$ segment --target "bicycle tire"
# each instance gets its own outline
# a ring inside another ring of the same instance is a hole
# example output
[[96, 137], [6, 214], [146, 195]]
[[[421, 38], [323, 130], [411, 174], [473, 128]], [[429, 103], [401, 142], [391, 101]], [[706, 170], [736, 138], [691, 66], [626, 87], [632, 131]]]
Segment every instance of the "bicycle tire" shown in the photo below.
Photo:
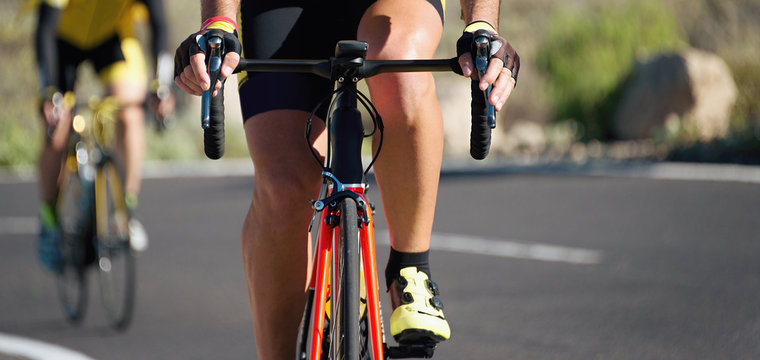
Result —
[[122, 184], [121, 172], [118, 166], [110, 159], [106, 159], [98, 169], [95, 180], [96, 237], [97, 241], [98, 271], [101, 299], [111, 326], [117, 330], [125, 330], [131, 321], [134, 306], [135, 288], [135, 259], [130, 246], [129, 227], [129, 214], [126, 206]]
[[60, 187], [56, 207], [56, 211], [61, 227], [62, 240], [61, 245], [61, 251], [63, 258], [62, 267], [56, 278], [58, 296], [67, 321], [75, 325], [81, 323], [86, 311], [88, 300], [88, 287], [86, 279], [86, 270], [88, 263], [88, 245], [91, 251], [92, 234], [91, 229], [91, 198], [85, 195], [88, 188], [92, 184], [83, 180], [78, 172], [65, 170], [64, 181]]
[[296, 353], [295, 360], [304, 360], [308, 358], [308, 346], [309, 336], [312, 325], [311, 321], [314, 295], [314, 289], [309, 289], [307, 292], [306, 301], [302, 318], [299, 327], [296, 346]]
[[361, 354], [360, 333], [360, 284], [358, 224], [357, 207], [354, 199], [346, 198], [340, 202], [340, 218], [338, 248], [335, 252], [337, 258], [332, 285], [338, 285], [331, 289], [331, 296], [335, 312], [331, 342], [331, 360], [359, 359]]

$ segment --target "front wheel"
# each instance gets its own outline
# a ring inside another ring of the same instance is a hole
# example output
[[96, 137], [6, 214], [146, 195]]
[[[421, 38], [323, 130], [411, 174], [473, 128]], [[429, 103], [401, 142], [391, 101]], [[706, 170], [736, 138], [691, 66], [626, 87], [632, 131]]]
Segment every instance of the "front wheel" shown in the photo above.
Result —
[[92, 183], [83, 180], [75, 169], [67, 169], [64, 173], [63, 182], [60, 188], [56, 206], [57, 215], [61, 229], [61, 251], [63, 259], [62, 269], [58, 274], [56, 279], [58, 294], [66, 319], [73, 324], [79, 324], [83, 319], [87, 305], [88, 293], [86, 278], [86, 269], [89, 262], [88, 258], [93, 256], [92, 252], [91, 211], [92, 207], [91, 203]]
[[331, 342], [331, 351], [332, 359], [336, 360], [359, 359], [361, 354], [360, 333], [360, 282], [359, 259], [359, 240], [357, 206], [355, 201], [350, 198], [344, 198], [340, 205], [340, 223], [338, 243], [335, 250], [336, 260], [336, 265], [333, 271], [333, 284], [337, 285], [331, 292], [335, 317], [333, 324], [335, 331], [331, 332], [334, 336]]
[[135, 286], [135, 260], [130, 246], [129, 225], [129, 216], [125, 201], [122, 183], [119, 169], [114, 162], [107, 159], [99, 169], [95, 179], [97, 258], [101, 297], [109, 320], [112, 327], [118, 330], [125, 330], [131, 321], [134, 306]]

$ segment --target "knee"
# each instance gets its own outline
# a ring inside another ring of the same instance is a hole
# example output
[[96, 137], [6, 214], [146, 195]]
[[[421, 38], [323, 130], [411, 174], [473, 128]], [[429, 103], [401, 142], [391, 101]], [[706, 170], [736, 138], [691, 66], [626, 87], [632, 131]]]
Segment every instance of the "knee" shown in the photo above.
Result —
[[315, 199], [318, 195], [320, 184], [318, 174], [302, 169], [294, 171], [263, 171], [257, 168], [254, 180], [254, 190], [253, 207], [258, 210], [265, 209], [262, 213], [272, 221], [292, 221], [291, 214], [310, 214], [309, 200]]
[[144, 112], [143, 108], [140, 104], [134, 103], [127, 103], [120, 108], [119, 117], [126, 127], [142, 127], [144, 124]]
[[296, 246], [299, 240], [307, 236], [308, 224], [311, 218], [312, 212], [309, 200], [317, 198], [320, 184], [317, 178], [301, 175], [297, 173], [263, 173], [258, 168], [254, 177], [254, 195], [243, 228], [242, 237], [244, 250], [250, 251], [263, 247], [272, 246], [272, 241], [283, 242], [282, 246]]
[[[383, 102], [388, 102], [384, 106], [384, 111], [393, 110], [402, 110], [407, 106], [413, 106], [420, 101], [423, 101], [431, 96], [435, 96], [435, 82], [431, 73], [415, 72], [401, 72], [397, 73], [387, 73], [366, 79], [368, 85], [372, 94], [373, 100], [378, 99]], [[420, 59], [429, 57], [428, 54], [422, 54], [412, 46], [387, 46], [380, 49], [371, 55], [373, 59], [384, 60], [413, 59]]]

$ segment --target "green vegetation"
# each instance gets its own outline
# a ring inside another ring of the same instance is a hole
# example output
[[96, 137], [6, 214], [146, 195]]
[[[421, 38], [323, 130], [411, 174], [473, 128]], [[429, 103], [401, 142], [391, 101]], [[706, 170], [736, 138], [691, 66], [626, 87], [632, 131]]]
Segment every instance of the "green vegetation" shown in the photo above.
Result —
[[25, 30], [32, 26], [29, 22], [17, 16], [20, 6], [13, 1], [0, 3], [0, 17], [7, 20], [0, 23], [0, 44], [3, 49], [0, 53], [0, 78], [0, 100], [0, 109], [0, 165], [31, 164], [36, 161], [42, 138], [35, 95], [36, 91], [36, 79], [33, 48], [31, 45], [32, 37], [30, 32]]
[[[679, 124], [669, 124], [656, 139], [659, 148], [666, 148], [672, 159], [727, 159], [733, 154], [760, 162], [760, 64], [760, 0], [584, 0], [567, 2], [552, 0], [502, 0], [501, 31], [517, 49], [522, 59], [520, 83], [500, 117], [500, 128], [506, 128], [514, 121], [530, 121], [545, 125], [552, 120], [557, 124], [546, 129], [547, 141], [570, 144], [574, 140], [609, 139], [609, 112], [615, 103], [616, 92], [637, 59], [644, 60], [662, 51], [675, 50], [690, 46], [715, 53], [727, 62], [733, 73], [739, 92], [728, 136], [709, 144], [699, 144], [693, 135], [694, 131]], [[42, 142], [42, 130], [37, 108], [35, 58], [33, 46], [34, 13], [19, 15], [27, 0], [2, 0], [0, 4], [0, 17], [7, 20], [0, 24], [0, 80], [0, 166], [34, 165]], [[202, 159], [202, 132], [199, 127], [197, 100], [180, 92], [173, 127], [159, 134], [149, 125], [147, 159]], [[183, 0], [166, 0], [170, 44], [177, 44], [197, 28], [200, 18], [197, 2], [190, 6]], [[233, 101], [234, 91], [227, 96], [227, 157], [246, 157], [247, 151], [238, 107]], [[442, 57], [453, 56], [455, 39], [461, 34], [458, 3], [452, 1], [447, 9], [446, 25], [439, 52]], [[90, 68], [85, 68], [82, 91], [97, 91]], [[562, 129], [563, 136], [552, 136], [557, 129]]]
[[546, 39], [540, 46], [536, 60], [537, 66], [548, 75], [547, 91], [555, 106], [554, 121], [577, 121], [580, 139], [606, 139], [609, 134], [607, 111], [615, 99], [615, 91], [630, 72], [637, 57], [681, 48], [686, 45], [684, 34], [679, 30], [677, 19], [659, 0], [631, 1], [623, 5], [610, 3], [605, 3], [592, 10], [581, 11], [564, 8], [551, 15], [548, 24]]
[[[36, 163], [43, 139], [42, 127], [36, 95], [37, 79], [33, 41], [33, 33], [36, 20], [34, 11], [23, 10], [28, 0], [7, 0], [0, 3], [0, 18], [9, 20], [0, 23], [0, 63], [4, 64], [0, 69], [0, 106], [3, 110], [0, 116], [0, 166], [32, 165]], [[178, 92], [177, 110], [170, 128], [163, 132], [156, 131], [151, 119], [147, 117], [147, 160], [158, 160], [173, 159], [178, 160], [203, 158], [202, 135], [199, 117], [199, 102], [191, 97]], [[198, 6], [181, 6], [183, 0], [169, 0], [164, 2], [170, 17], [170, 42], [176, 44], [197, 26], [187, 19], [199, 19]], [[245, 157], [248, 153], [239, 112], [235, 102], [230, 101], [228, 105], [226, 157]], [[83, 66], [79, 72], [80, 78], [76, 89], [78, 98], [87, 98], [91, 95], [101, 95], [103, 91], [96, 78], [91, 66]], [[137, 27], [137, 38], [146, 39], [147, 26]], [[142, 41], [146, 46], [150, 42]], [[235, 97], [230, 94], [227, 99]]]

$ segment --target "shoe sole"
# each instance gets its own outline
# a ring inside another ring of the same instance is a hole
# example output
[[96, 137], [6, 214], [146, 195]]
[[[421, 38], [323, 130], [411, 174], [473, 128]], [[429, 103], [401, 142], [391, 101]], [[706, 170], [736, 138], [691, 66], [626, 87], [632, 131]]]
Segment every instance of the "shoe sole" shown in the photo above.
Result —
[[394, 335], [394, 339], [401, 345], [422, 345], [431, 346], [443, 341], [447, 339], [443, 337], [430, 330], [418, 329], [407, 329], [398, 334]]

